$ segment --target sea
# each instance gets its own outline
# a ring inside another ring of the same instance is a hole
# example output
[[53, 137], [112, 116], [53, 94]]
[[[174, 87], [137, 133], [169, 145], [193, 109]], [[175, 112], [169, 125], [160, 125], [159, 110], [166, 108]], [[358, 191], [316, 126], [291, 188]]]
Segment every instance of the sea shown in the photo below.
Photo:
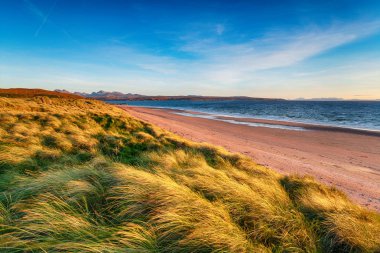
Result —
[[[134, 106], [175, 109], [205, 113], [212, 116], [228, 116], [240, 118], [265, 119], [312, 124], [326, 126], [340, 127], [365, 130], [380, 132], [380, 101], [306, 101], [284, 100], [243, 100], [221, 101], [201, 101], [179, 100], [155, 101], [148, 101], [106, 101], [115, 104], [126, 104]], [[187, 116], [197, 116], [197, 114], [190, 114]]]

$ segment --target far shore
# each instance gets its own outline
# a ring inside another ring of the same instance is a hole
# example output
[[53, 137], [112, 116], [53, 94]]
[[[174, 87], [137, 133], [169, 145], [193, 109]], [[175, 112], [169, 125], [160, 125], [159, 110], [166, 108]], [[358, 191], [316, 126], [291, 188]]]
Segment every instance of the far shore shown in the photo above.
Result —
[[[253, 158], [258, 163], [274, 169], [283, 174], [291, 174], [310, 175], [322, 182], [336, 187], [344, 191], [353, 199], [364, 206], [380, 211], [380, 132], [334, 127], [279, 121], [218, 116], [217, 120], [204, 117], [192, 117], [196, 112], [128, 106], [122, 105], [120, 107], [139, 119], [152, 123], [186, 138], [199, 142], [206, 142], [224, 147], [229, 151], [242, 153]], [[291, 127], [301, 128], [306, 131], [291, 130]], [[239, 122], [243, 124], [233, 124], [228, 121]], [[282, 129], [281, 126], [290, 127], [290, 129]], [[252, 122], [256, 126], [248, 126]], [[270, 125], [280, 127], [274, 129]], [[187, 113], [187, 116], [181, 115], [181, 113]]]

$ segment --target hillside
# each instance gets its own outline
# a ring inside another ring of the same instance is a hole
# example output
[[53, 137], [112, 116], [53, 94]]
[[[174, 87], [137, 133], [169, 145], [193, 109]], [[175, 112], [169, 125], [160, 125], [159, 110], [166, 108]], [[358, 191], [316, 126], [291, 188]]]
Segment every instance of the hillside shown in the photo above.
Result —
[[83, 98], [82, 96], [74, 94], [69, 93], [65, 93], [40, 89], [36, 89], [18, 88], [11, 88], [7, 89], [0, 89], [0, 97], [9, 97], [11, 98], [20, 97], [26, 98], [31, 97], [44, 96], [54, 98], [69, 98], [74, 99]]
[[350, 201], [342, 192], [318, 183], [311, 178], [279, 175], [270, 169], [256, 164], [245, 156], [229, 153], [221, 148], [192, 142], [131, 117], [119, 108], [94, 100], [36, 97], [32, 98], [0, 98], [0, 252], [237, 252], [380, 252], [380, 215], [364, 209]]
[[151, 100], [159, 101], [174, 100], [181, 100], [204, 101], [215, 101], [238, 100], [260, 100], [258, 101], [267, 100], [285, 100], [283, 99], [279, 99], [259, 98], [243, 96], [202, 96], [198, 95], [176, 96], [151, 96], [136, 94], [129, 93], [113, 92], [101, 91], [89, 93], [81, 92], [77, 92], [71, 93], [65, 90], [57, 90], [55, 91], [70, 94], [74, 94], [79, 95], [83, 97], [106, 101], [113, 100], [123, 100], [132, 101]]

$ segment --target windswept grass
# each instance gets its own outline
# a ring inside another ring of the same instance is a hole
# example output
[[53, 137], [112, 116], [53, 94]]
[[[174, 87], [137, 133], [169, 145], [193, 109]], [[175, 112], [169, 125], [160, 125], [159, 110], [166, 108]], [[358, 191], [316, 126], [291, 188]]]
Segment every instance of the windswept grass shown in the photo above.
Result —
[[120, 109], [100, 102], [82, 99], [62, 99], [43, 97], [29, 98], [0, 98], [0, 252], [342, 252], [380, 252], [380, 216], [353, 203], [339, 190], [319, 184], [312, 179], [280, 175], [269, 169], [256, 164], [246, 157], [209, 145], [190, 142], [156, 127], [134, 119]]

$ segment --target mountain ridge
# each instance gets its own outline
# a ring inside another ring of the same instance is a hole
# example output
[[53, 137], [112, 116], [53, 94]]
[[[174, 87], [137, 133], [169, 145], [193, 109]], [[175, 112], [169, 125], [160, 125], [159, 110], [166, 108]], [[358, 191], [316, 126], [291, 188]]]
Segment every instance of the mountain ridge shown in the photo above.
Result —
[[210, 101], [233, 100], [256, 100], [260, 101], [265, 100], [284, 100], [286, 99], [274, 98], [263, 98], [244, 96], [213, 96], [191, 95], [179, 95], [173, 96], [155, 95], [153, 96], [137, 94], [129, 93], [116, 92], [116, 91], [109, 92], [102, 90], [95, 92], [88, 93], [84, 92], [70, 92], [66, 90], [55, 90], [55, 91], [64, 93], [68, 93], [82, 96], [87, 98], [91, 98], [105, 101], [110, 100], [128, 100], [132, 101], [141, 100], [154, 100], [158, 101], [169, 100], [182, 100], [205, 101]]

